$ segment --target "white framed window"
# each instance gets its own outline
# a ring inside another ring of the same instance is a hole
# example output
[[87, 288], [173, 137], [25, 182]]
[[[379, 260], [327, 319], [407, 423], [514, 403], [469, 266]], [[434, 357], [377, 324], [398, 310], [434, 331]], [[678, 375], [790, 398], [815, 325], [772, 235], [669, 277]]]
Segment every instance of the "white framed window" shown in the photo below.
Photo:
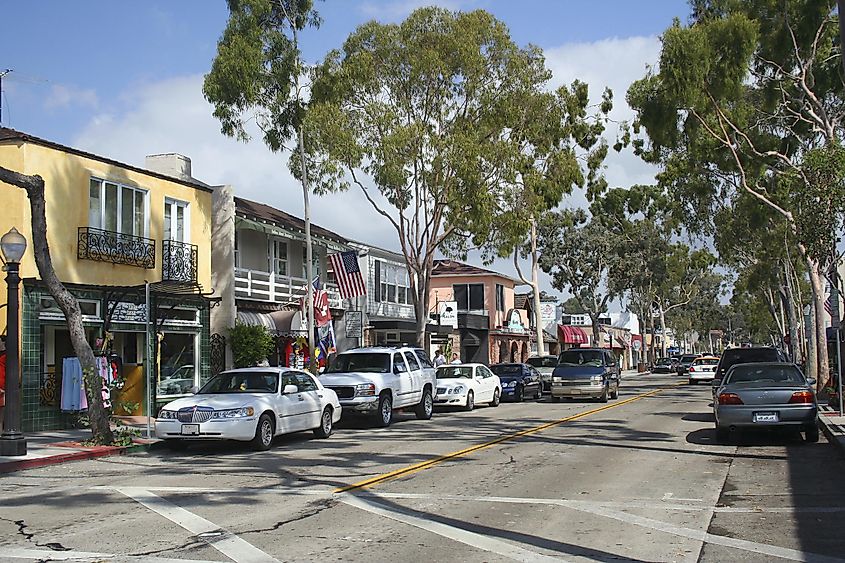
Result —
[[93, 177], [89, 180], [89, 227], [132, 236], [148, 237], [149, 225], [149, 207], [147, 190]]
[[288, 241], [275, 238], [271, 238], [269, 242], [268, 255], [268, 263], [269, 271], [275, 275], [288, 276]]
[[[39, 303], [39, 319], [46, 320], [65, 320], [64, 314], [56, 302], [52, 297], [42, 297]], [[100, 300], [79, 299], [78, 301], [83, 320], [89, 322], [102, 322], [100, 304]]]
[[[320, 259], [319, 255], [316, 251], [316, 248], [312, 248], [312, 274], [316, 276], [320, 275]], [[302, 263], [301, 268], [301, 276], [303, 279], [307, 279], [307, 251], [305, 246], [303, 245], [301, 249]], [[325, 282], [328, 280], [321, 280], [321, 282]]]
[[382, 261], [378, 261], [379, 269], [380, 286], [379, 297], [381, 302], [404, 304], [408, 304], [411, 298], [410, 294], [408, 273], [406, 268], [393, 264]]
[[188, 203], [170, 198], [165, 198], [164, 209], [164, 224], [163, 226], [164, 240], [171, 240], [185, 243], [189, 243], [190, 224]]

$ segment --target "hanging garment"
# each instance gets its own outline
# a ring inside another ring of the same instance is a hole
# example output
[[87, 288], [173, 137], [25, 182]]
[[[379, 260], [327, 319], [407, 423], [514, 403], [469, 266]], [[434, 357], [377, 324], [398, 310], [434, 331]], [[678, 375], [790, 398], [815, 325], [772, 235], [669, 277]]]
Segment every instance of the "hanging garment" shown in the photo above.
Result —
[[87, 410], [87, 401], [83, 379], [83, 375], [80, 363], [77, 357], [67, 357], [63, 359], [62, 378], [61, 410], [66, 411], [76, 411]]
[[110, 393], [107, 385], [110, 383], [111, 373], [110, 363], [107, 358], [103, 356], [96, 357], [96, 363], [98, 372], [103, 381], [103, 384], [101, 394], [104, 408], [110, 408]]

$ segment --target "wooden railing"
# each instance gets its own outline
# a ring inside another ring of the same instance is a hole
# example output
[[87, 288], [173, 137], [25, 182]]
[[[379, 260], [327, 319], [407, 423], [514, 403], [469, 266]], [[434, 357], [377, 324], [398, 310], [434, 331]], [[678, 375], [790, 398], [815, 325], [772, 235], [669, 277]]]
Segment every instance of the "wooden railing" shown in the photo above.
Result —
[[[235, 268], [235, 297], [287, 304], [298, 304], [301, 297], [305, 295], [307, 286], [304, 278], [277, 275], [269, 272], [239, 268]], [[337, 286], [333, 284], [325, 284], [324, 286], [329, 298], [329, 306], [333, 308], [342, 308], [342, 300]]]

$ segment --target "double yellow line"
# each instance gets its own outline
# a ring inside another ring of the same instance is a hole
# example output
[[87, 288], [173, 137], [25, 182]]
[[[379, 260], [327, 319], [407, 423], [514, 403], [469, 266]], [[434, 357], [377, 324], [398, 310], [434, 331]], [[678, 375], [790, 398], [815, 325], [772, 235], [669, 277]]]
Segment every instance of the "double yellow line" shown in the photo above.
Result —
[[514, 433], [506, 435], [490, 441], [446, 454], [396, 470], [336, 489], [334, 493], [341, 493], [366, 488], [402, 476], [410, 475], [444, 462], [462, 457], [474, 452], [483, 450], [504, 442], [537, 433], [550, 428], [604, 411], [622, 406], [669, 389], [668, 387], [657, 389], [620, 401], [570, 416]]

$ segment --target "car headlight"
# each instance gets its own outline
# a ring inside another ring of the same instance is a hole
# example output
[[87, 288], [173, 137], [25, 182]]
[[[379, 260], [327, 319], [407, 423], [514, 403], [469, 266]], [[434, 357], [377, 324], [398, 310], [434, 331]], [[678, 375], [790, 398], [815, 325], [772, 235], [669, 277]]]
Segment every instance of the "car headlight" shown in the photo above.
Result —
[[507, 387], [514, 387], [518, 384], [517, 383], [516, 381], [508, 381], [510, 382], [506, 382], [504, 386]]
[[177, 412], [175, 411], [162, 409], [159, 413], [157, 418], [160, 419], [177, 419]]
[[451, 392], [453, 394], [460, 394], [464, 393], [465, 389], [466, 388], [460, 385], [455, 387], [454, 387]]
[[376, 386], [372, 383], [364, 383], [362, 384], [357, 384], [355, 388], [355, 397], [366, 396], [375, 396]]
[[212, 419], [228, 419], [254, 416], [254, 408], [250, 406], [251, 407], [243, 407], [235, 409], [217, 410], [212, 413]]

